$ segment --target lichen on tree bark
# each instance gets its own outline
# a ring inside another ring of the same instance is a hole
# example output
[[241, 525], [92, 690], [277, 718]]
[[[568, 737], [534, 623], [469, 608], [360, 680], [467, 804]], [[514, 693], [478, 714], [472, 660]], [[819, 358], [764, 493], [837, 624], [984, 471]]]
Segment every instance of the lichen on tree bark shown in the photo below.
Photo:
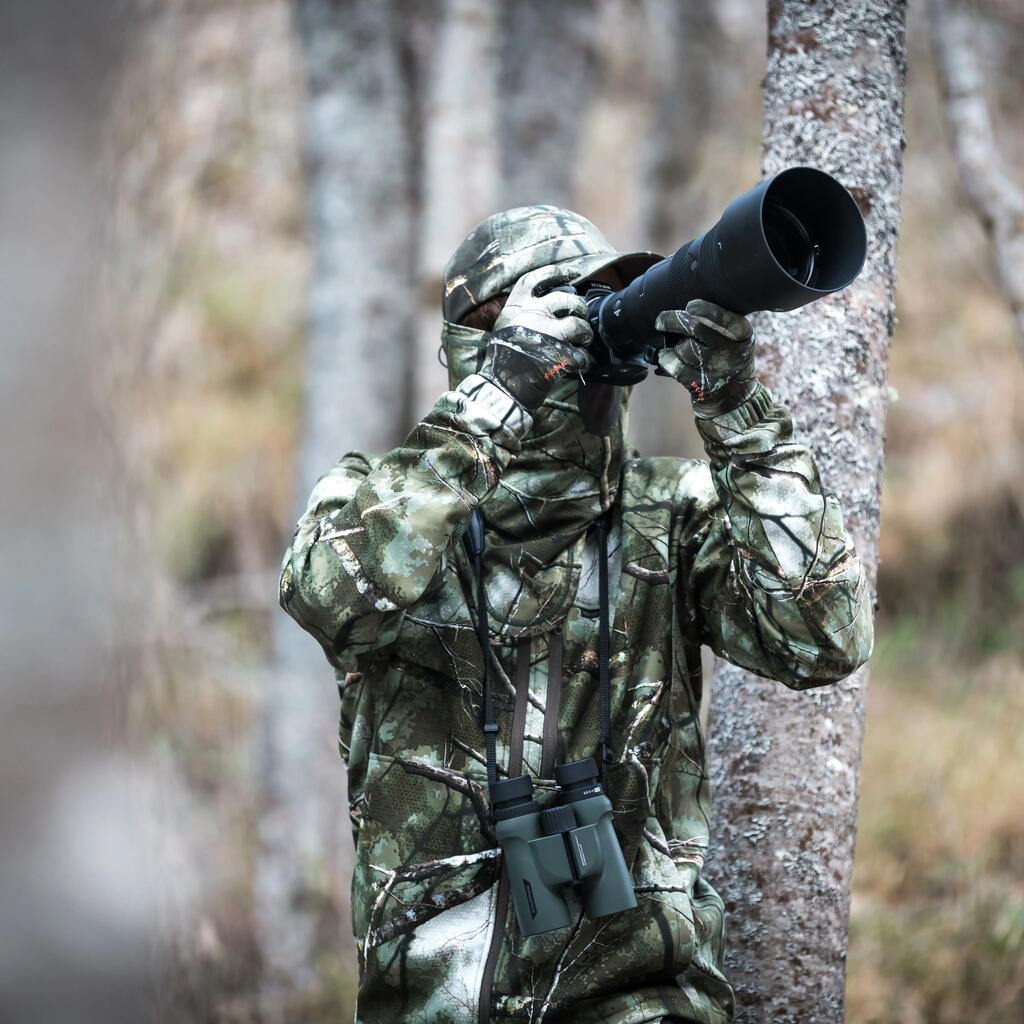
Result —
[[[799, 438], [813, 449], [825, 487], [837, 494], [874, 590], [877, 561], [888, 355], [894, 321], [895, 262], [902, 174], [905, 4], [902, 0], [847, 0], [826, 5], [807, 0], [770, 0], [768, 60], [764, 84], [764, 174], [797, 164], [814, 165], [834, 175], [850, 189], [866, 218], [869, 253], [861, 277], [846, 291], [789, 314], [760, 314], [755, 318], [760, 376], [793, 413]], [[707, 873], [726, 901], [728, 920], [727, 973], [737, 990], [739, 1021], [807, 1024], [842, 1021], [848, 922], [867, 670], [825, 689], [798, 694], [727, 664], [716, 672], [712, 696], [710, 752], [714, 804], [712, 857]]]

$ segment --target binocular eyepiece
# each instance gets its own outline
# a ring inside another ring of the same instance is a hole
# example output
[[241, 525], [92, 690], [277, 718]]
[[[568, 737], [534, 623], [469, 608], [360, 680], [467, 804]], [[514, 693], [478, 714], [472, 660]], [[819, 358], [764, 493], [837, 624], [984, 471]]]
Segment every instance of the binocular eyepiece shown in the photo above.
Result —
[[815, 168], [797, 166], [783, 170], [732, 201], [714, 227], [686, 244], [617, 291], [598, 285], [582, 288], [594, 337], [591, 350], [599, 364], [586, 378], [625, 386], [643, 380], [663, 343], [653, 327], [660, 311], [684, 308], [690, 300], [701, 298], [743, 315], [759, 310], [788, 311], [845, 288], [858, 276], [866, 255], [866, 229], [858, 207], [850, 193], [833, 177]]
[[533, 782], [527, 775], [495, 783], [490, 789], [496, 832], [503, 854], [520, 931], [525, 937], [569, 926], [573, 921], [564, 895], [570, 887], [577, 891], [588, 918], [599, 918], [633, 908], [637, 905], [633, 887], [612, 822], [612, 804], [605, 794], [593, 757], [555, 767], [555, 779], [559, 786], [558, 803], [542, 809], [533, 798]]

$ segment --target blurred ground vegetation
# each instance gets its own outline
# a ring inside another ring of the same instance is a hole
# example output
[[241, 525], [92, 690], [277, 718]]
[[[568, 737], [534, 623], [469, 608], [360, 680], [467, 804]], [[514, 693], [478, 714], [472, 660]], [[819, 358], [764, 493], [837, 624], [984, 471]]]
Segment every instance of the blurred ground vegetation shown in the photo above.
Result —
[[[848, 969], [848, 1020], [855, 1022], [1015, 1021], [1024, 1018], [1024, 679], [1024, 426], [1022, 350], [1007, 308], [994, 288], [988, 246], [980, 226], [964, 205], [946, 143], [941, 102], [919, 15], [910, 22], [910, 75], [897, 312], [890, 381], [899, 396], [889, 410], [882, 515], [878, 632], [868, 695]], [[1005, 162], [1020, 167], [1023, 33], [1019, 21], [1008, 23], [982, 11], [978, 42]]]
[[[252, 740], [276, 594], [275, 573], [293, 518], [294, 457], [302, 413], [302, 318], [309, 249], [303, 231], [299, 77], [287, 6], [277, 0], [172, 4], [151, 29], [120, 97], [114, 140], [119, 197], [105, 313], [117, 326], [106, 384], [117, 412], [111, 426], [129, 476], [139, 570], [150, 579], [143, 677], [125, 696], [132, 741], [183, 794], [180, 876], [167, 889], [165, 917], [176, 948], [176, 968], [161, 995], [183, 1020], [252, 1020], [258, 968], [249, 911], [257, 813]], [[893, 348], [882, 527], [877, 650], [871, 668], [849, 963], [848, 1019], [859, 1024], [1024, 1020], [1024, 539], [1023, 365], [1010, 318], [992, 284], [985, 236], [961, 200], [946, 145], [936, 84], [918, 11], [911, 20], [911, 62], [897, 330]], [[1021, 167], [1024, 30], [988, 15], [983, 49], [1009, 166]], [[735, 122], [717, 125], [702, 165], [714, 173], [716, 138], [732, 166], [756, 167], [758, 110], [739, 106]], [[323, 964], [323, 1001], [307, 1018], [335, 1019], [351, 1007], [353, 965], [330, 959]], [[764, 54], [749, 44], [742, 51], [755, 84]], [[750, 0], [750, 18], [762, 18], [761, 4]]]

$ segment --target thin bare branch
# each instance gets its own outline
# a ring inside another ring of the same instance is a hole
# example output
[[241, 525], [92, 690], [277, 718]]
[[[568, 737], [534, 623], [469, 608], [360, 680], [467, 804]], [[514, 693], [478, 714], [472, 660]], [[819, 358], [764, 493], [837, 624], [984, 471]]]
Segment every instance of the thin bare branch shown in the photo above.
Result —
[[962, 188], [991, 242], [993, 262], [1001, 288], [1013, 312], [1019, 343], [1024, 351], [1024, 190], [1007, 172], [1001, 159], [985, 90], [985, 79], [977, 57], [977, 48], [971, 15], [959, 0], [930, 0], [931, 37], [945, 103], [945, 113], [952, 150]]

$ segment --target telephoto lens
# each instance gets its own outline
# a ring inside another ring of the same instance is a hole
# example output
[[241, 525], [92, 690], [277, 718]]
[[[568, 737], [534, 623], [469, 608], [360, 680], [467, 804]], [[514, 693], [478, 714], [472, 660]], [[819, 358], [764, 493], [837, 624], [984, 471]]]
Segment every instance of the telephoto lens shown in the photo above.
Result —
[[575, 879], [561, 835], [545, 835], [542, 828], [540, 808], [533, 798], [532, 780], [526, 775], [494, 783], [489, 789], [497, 839], [502, 849], [505, 868], [520, 930], [525, 937], [568, 926], [573, 921], [562, 893], [562, 887]]
[[[581, 839], [590, 830], [594, 836], [594, 846], [599, 851], [600, 861], [598, 870], [584, 875], [577, 869], [580, 897], [588, 918], [599, 918], [634, 908], [637, 904], [633, 886], [612, 821], [613, 807], [601, 784], [596, 763], [592, 757], [555, 767], [554, 775], [559, 787], [559, 801], [564, 808], [572, 808], [578, 827], [569, 836], [580, 834]], [[578, 866], [581, 851], [574, 849], [573, 854]]]
[[713, 227], [652, 266], [619, 291], [596, 285], [585, 292], [594, 340], [589, 350], [599, 363], [585, 378], [621, 385], [632, 385], [643, 379], [664, 342], [654, 327], [660, 311], [685, 308], [690, 299], [704, 299], [743, 315], [760, 310], [790, 311], [845, 288], [859, 275], [867, 252], [866, 228], [855, 199], [837, 180], [816, 168], [795, 166], [785, 169], [733, 200]]

